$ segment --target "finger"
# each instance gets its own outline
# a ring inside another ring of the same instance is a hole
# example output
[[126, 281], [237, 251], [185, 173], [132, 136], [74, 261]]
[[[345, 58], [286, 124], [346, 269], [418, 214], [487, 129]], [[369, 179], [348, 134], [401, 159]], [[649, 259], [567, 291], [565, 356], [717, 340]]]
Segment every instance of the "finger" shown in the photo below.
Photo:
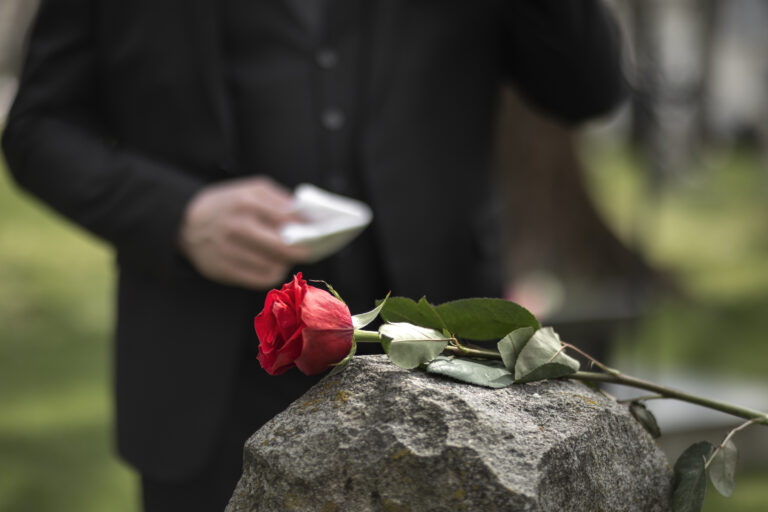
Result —
[[255, 273], [259, 273], [267, 275], [282, 274], [288, 271], [290, 263], [274, 257], [269, 253], [261, 251], [255, 251], [245, 245], [233, 244], [222, 251], [222, 258], [226, 263], [229, 266]]
[[259, 217], [265, 222], [273, 226], [278, 226], [291, 222], [305, 222], [304, 218], [296, 212], [294, 198], [281, 187], [260, 181], [255, 181], [239, 190], [236, 200], [236, 207], [240, 212]]
[[288, 208], [281, 204], [276, 204], [260, 199], [253, 198], [249, 208], [249, 213], [254, 216], [273, 227], [278, 227], [288, 223], [303, 222], [307, 220], [297, 212], [292, 202]]
[[264, 289], [273, 287], [283, 282], [288, 274], [290, 269], [289, 265], [284, 263], [278, 262], [261, 253], [257, 253], [253, 251], [239, 247], [233, 245], [228, 252], [228, 257], [232, 274], [238, 281], [241, 286], [258, 289]]
[[292, 192], [283, 186], [264, 176], [258, 176], [249, 182], [250, 191], [252, 195], [259, 198], [261, 203], [274, 209], [285, 211], [294, 209], [294, 196]]
[[235, 223], [230, 233], [231, 241], [254, 253], [259, 254], [276, 262], [286, 264], [290, 264], [305, 261], [308, 257], [308, 249], [302, 245], [289, 245], [285, 243], [277, 230], [254, 219], [242, 218]]
[[266, 287], [278, 283], [285, 278], [289, 270], [289, 266], [269, 258], [261, 254], [233, 244], [222, 244], [215, 259], [202, 266], [202, 273], [208, 278], [221, 283], [255, 288]]
[[245, 269], [237, 276], [239, 286], [261, 291], [267, 290], [276, 287], [285, 281], [288, 274], [287, 272], [279, 274], [266, 274], [257, 272], [253, 273]]

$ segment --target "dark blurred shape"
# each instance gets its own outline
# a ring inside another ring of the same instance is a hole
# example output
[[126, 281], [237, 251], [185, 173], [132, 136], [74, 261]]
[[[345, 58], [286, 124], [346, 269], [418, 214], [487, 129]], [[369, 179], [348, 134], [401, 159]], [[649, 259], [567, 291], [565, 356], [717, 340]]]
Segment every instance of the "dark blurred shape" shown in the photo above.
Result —
[[554, 325], [564, 340], [576, 344], [599, 359], [604, 356], [609, 341], [616, 327], [641, 315], [651, 292], [669, 286], [668, 281], [649, 265], [641, 255], [618, 239], [600, 217], [584, 185], [582, 165], [576, 154], [576, 134], [573, 130], [537, 113], [525, 105], [514, 91], [505, 88], [499, 134], [499, 156], [505, 182], [507, 224], [505, 228], [506, 268], [511, 281], [508, 297], [532, 309], [544, 323]]
[[760, 150], [768, 156], [768, 62], [764, 57], [768, 47], [768, 4], [763, 0], [617, 0], [629, 41], [628, 77], [632, 92], [629, 137], [643, 159], [649, 176], [649, 189], [656, 193], [688, 175], [700, 174], [705, 167], [701, 162], [712, 149], [735, 143]]

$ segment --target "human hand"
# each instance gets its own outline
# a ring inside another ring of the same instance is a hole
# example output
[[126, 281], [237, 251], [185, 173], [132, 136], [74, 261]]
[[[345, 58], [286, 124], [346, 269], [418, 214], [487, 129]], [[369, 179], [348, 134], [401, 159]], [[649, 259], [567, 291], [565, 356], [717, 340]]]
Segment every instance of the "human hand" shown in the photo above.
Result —
[[257, 289], [267, 289], [283, 282], [293, 264], [304, 261], [308, 256], [306, 247], [300, 245], [292, 246], [284, 244], [279, 231], [281, 226], [288, 222], [300, 222], [301, 218], [292, 211], [292, 196], [290, 192], [267, 177], [258, 176], [215, 184], [202, 189], [188, 204], [180, 228], [178, 241], [182, 252], [203, 276], [217, 282]]

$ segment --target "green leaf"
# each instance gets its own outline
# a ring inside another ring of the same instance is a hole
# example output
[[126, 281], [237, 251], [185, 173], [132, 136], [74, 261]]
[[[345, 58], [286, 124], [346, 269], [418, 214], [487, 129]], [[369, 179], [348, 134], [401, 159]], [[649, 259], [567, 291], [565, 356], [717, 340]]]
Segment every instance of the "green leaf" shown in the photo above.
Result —
[[431, 361], [442, 352], [447, 345], [449, 340], [441, 332], [431, 329], [421, 327], [408, 323], [390, 323], [382, 325], [378, 330], [382, 335], [387, 337], [390, 341], [382, 343], [391, 361], [398, 366], [405, 369], [411, 369]]
[[389, 355], [389, 351], [390, 345], [392, 341], [391, 339], [386, 337], [387, 336], [382, 336], [381, 341], [381, 346], [383, 350], [386, 355]]
[[351, 361], [353, 356], [355, 355], [356, 351], [357, 344], [353, 341], [352, 346], [349, 352], [346, 357], [339, 362], [334, 365], [333, 369], [329, 372], [329, 376], [335, 375], [339, 373], [345, 369]]
[[436, 330], [449, 331], [447, 326], [436, 310], [436, 307], [427, 301], [426, 297], [422, 297], [417, 304], [418, 310], [427, 323], [434, 325]]
[[539, 324], [533, 315], [523, 307], [506, 300], [494, 298], [478, 298], [462, 299], [433, 306], [424, 297], [417, 302], [405, 297], [391, 297], [380, 314], [385, 321], [394, 323], [403, 322], [438, 330], [446, 329], [458, 337], [474, 340], [487, 340], [501, 338], [516, 329], [523, 327], [539, 328]]
[[519, 328], [526, 327], [539, 328], [538, 321], [529, 311], [517, 304], [503, 299], [491, 298], [470, 298], [444, 303], [435, 307], [435, 311], [450, 332], [461, 338], [473, 340], [485, 340], [498, 339]]
[[556, 332], [550, 327], [546, 327], [537, 330], [522, 349], [515, 364], [515, 381], [521, 383], [560, 377], [576, 372], [580, 366], [579, 362], [562, 351], [562, 344]]
[[729, 439], [715, 455], [709, 467], [709, 476], [712, 483], [716, 490], [725, 497], [730, 497], [733, 492], [735, 483], [734, 481], [736, 465], [738, 458], [738, 450], [734, 443]]
[[711, 454], [713, 450], [712, 444], [708, 442], [698, 442], [686, 449], [676, 462], [674, 468], [672, 507], [673, 512], [701, 512], [706, 489], [706, 480], [705, 461]]
[[432, 329], [441, 330], [445, 327], [442, 321], [437, 315], [433, 306], [427, 302], [425, 298], [420, 299], [418, 303], [409, 298], [401, 297], [391, 297], [381, 312], [382, 318], [389, 323], [409, 323], [415, 325]]
[[635, 401], [630, 403], [629, 410], [633, 417], [643, 426], [646, 431], [648, 431], [653, 438], [657, 438], [661, 436], [661, 431], [655, 418], [651, 411], [647, 409], [643, 403]]
[[508, 334], [498, 342], [497, 347], [500, 353], [505, 366], [511, 371], [514, 371], [516, 361], [523, 348], [535, 332], [532, 327], [525, 327], [514, 330]]
[[460, 381], [492, 388], [502, 388], [514, 384], [514, 375], [499, 361], [439, 356], [428, 364], [426, 371], [430, 373], [438, 374], [450, 377]]
[[353, 326], [355, 330], [360, 329], [368, 325], [375, 320], [385, 306], [389, 297], [389, 293], [385, 298], [380, 301], [378, 301], [378, 305], [372, 310], [368, 312], [352, 316], [352, 320]]
[[325, 286], [332, 295], [342, 302], [345, 303], [345, 302], [340, 295], [333, 287], [331, 284], [323, 280], [308, 280], [309, 282], [318, 283], [319, 283]]

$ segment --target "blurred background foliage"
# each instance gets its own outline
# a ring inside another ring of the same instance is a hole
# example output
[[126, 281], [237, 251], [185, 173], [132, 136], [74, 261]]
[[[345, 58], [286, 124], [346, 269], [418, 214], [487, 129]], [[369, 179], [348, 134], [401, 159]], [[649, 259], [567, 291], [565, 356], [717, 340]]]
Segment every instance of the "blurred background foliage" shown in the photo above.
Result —
[[113, 300], [112, 254], [105, 246], [19, 194], [11, 185], [4, 167], [0, 173], [0, 512], [81, 511], [136, 511], [138, 506], [135, 476], [114, 457], [111, 431], [110, 340]]
[[755, 152], [741, 149], [727, 150], [701, 163], [699, 174], [653, 193], [647, 185], [647, 176], [633, 152], [612, 148], [586, 152], [589, 188], [597, 206], [619, 237], [628, 243], [640, 247], [652, 266], [670, 274], [679, 288], [679, 294], [660, 298], [651, 305], [641, 321], [614, 343], [614, 359], [632, 359], [657, 367], [706, 369], [720, 374], [765, 378], [768, 346], [764, 341], [768, 326], [768, 228], [768, 173]]

